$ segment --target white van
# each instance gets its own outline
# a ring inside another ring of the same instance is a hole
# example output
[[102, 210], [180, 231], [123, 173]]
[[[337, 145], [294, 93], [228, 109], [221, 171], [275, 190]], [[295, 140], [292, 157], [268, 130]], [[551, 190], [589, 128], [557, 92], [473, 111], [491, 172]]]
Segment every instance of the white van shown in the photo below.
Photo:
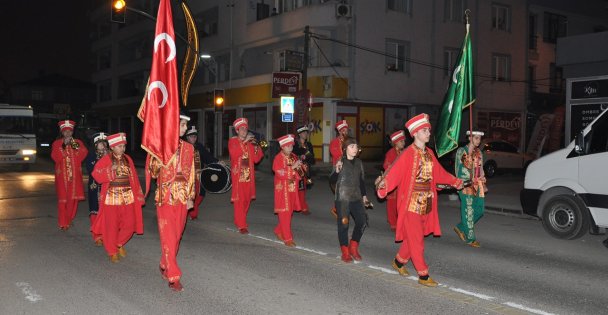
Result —
[[4, 104], [0, 104], [0, 165], [5, 164], [21, 164], [23, 170], [27, 170], [31, 164], [36, 163], [36, 138], [34, 130], [33, 117], [33, 109], [29, 106], [21, 106]]
[[568, 239], [575, 239], [580, 237], [592, 228], [608, 228], [608, 109], [604, 109], [592, 122], [583, 129], [567, 147], [543, 157], [531, 163], [528, 168], [525, 177], [524, 188], [521, 192], [520, 197], [524, 213], [541, 218], [546, 231], [557, 238]]

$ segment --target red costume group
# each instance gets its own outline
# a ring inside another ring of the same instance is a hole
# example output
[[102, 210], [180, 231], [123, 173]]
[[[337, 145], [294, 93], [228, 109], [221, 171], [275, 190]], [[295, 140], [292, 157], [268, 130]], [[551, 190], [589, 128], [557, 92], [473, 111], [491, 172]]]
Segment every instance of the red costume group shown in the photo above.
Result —
[[[401, 152], [403, 150], [397, 149], [397, 143], [400, 141], [405, 141], [405, 133], [402, 131], [397, 131], [391, 135], [391, 142], [394, 146], [386, 153], [383, 165], [384, 171], [387, 171], [390, 165], [394, 162]], [[395, 232], [397, 224], [397, 196], [394, 191], [387, 194], [386, 198], [386, 202], [387, 220], [391, 229]]]
[[[249, 209], [251, 201], [256, 198], [255, 175], [254, 165], [263, 159], [263, 153], [260, 147], [249, 141], [245, 137], [235, 136], [230, 139], [228, 143], [228, 148], [230, 157], [232, 186], [231, 201], [234, 207], [234, 223], [237, 228], [243, 234], [248, 233], [248, 227], [246, 219]], [[245, 132], [248, 128], [248, 120], [245, 118], [240, 118], [234, 121], [233, 125], [238, 134], [240, 129], [244, 128]]]
[[[143, 226], [142, 207], [145, 201], [133, 161], [128, 155], [109, 152], [96, 163], [92, 174], [96, 182], [102, 184], [99, 202], [100, 209], [92, 229], [93, 233], [102, 236], [104, 247], [112, 262], [117, 262], [119, 257], [126, 257], [124, 246], [134, 233], [143, 234]], [[106, 137], [110, 147], [113, 151], [117, 146], [126, 144], [126, 136], [123, 132]]]
[[292, 247], [295, 246], [291, 230], [291, 219], [294, 210], [301, 210], [298, 191], [298, 183], [301, 178], [296, 169], [298, 163], [302, 163], [296, 155], [291, 152], [294, 144], [294, 136], [289, 134], [279, 138], [278, 141], [282, 151], [275, 156], [272, 169], [275, 174], [274, 179], [274, 212], [278, 217], [278, 223], [274, 230], [275, 235], [288, 246]]
[[58, 200], [58, 225], [61, 230], [67, 230], [70, 226], [77, 213], [78, 202], [85, 199], [84, 194], [82, 171], [82, 163], [87, 157], [88, 151], [83, 142], [72, 137], [75, 122], [70, 120], [63, 120], [58, 123], [62, 137], [56, 140], [52, 143], [51, 156], [55, 164], [55, 183], [56, 193]]

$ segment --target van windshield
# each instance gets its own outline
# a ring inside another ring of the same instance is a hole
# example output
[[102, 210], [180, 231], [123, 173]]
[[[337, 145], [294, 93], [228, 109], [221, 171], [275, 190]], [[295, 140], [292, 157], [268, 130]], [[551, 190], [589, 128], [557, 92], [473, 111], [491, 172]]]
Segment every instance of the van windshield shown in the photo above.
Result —
[[33, 118], [25, 116], [0, 116], [0, 134], [33, 134]]

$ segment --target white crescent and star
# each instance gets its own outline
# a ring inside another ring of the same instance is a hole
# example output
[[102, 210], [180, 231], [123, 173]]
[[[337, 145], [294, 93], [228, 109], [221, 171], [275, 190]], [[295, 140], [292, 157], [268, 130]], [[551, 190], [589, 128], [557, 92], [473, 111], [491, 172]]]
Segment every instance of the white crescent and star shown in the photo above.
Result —
[[459, 65], [454, 71], [452, 78], [453, 82], [456, 83], [458, 82], [458, 75], [461, 69], [461, 65]]
[[148, 93], [147, 98], [149, 103], [150, 100], [152, 91], [157, 88], [160, 90], [163, 96], [163, 97], [162, 101], [158, 108], [162, 108], [166, 105], [168, 97], [168, 91], [165, 85], [162, 81], [154, 81], [149, 84], [148, 91]]
[[170, 49], [170, 53], [165, 62], [166, 63], [174, 59], [176, 55], [176, 48], [174, 39], [168, 34], [166, 33], [161, 33], [156, 36], [154, 40], [154, 52], [156, 53], [158, 49], [160, 42], [164, 40], [166, 42]]

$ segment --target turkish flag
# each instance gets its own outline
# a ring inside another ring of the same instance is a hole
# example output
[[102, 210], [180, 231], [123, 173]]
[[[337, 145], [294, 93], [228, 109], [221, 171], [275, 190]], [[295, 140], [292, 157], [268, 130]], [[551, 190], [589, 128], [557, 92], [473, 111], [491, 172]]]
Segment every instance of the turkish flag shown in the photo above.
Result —
[[144, 122], [141, 147], [151, 155], [161, 161], [163, 165], [167, 165], [172, 156], [178, 149], [179, 133], [179, 98], [177, 78], [176, 53], [175, 37], [170, 0], [160, 0], [156, 24], [151, 71], [145, 94], [138, 112], [138, 118]]

